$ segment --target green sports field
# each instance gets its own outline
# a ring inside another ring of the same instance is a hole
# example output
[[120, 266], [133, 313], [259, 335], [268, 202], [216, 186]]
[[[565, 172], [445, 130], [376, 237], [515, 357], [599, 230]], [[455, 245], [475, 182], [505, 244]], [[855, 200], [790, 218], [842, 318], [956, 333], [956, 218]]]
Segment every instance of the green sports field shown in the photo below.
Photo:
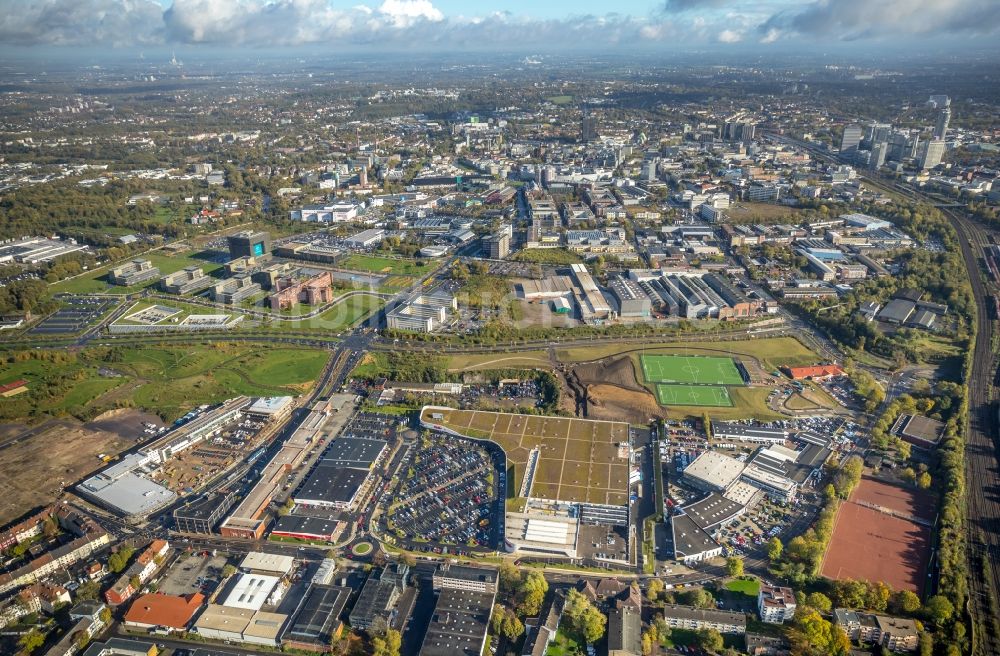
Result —
[[687, 385], [681, 384], [656, 384], [658, 402], [662, 405], [671, 406], [731, 407], [734, 405], [727, 388], [722, 386]]
[[640, 359], [644, 378], [648, 383], [668, 383], [694, 385], [745, 385], [744, 381], [732, 358], [724, 357], [712, 357], [665, 355], [642, 355]]

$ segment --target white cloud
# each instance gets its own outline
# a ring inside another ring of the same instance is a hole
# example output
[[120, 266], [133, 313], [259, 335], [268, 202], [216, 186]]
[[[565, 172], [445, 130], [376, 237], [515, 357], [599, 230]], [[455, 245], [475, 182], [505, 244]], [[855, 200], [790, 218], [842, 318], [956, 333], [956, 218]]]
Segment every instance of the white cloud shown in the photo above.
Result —
[[730, 29], [726, 29], [719, 33], [717, 37], [717, 40], [722, 43], [737, 43], [743, 40], [743, 36], [742, 32]]
[[398, 28], [407, 27], [420, 20], [426, 20], [434, 22], [444, 21], [444, 14], [428, 0], [385, 0], [377, 11], [389, 19], [393, 26]]

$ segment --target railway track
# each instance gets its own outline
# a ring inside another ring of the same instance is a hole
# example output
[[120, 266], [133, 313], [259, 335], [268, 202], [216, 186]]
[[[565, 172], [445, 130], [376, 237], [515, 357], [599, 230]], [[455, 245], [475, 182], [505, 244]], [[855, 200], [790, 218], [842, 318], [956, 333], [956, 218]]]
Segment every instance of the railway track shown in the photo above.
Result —
[[1000, 562], [1000, 498], [997, 491], [1000, 472], [997, 438], [997, 408], [994, 397], [993, 382], [996, 375], [996, 361], [991, 347], [996, 325], [989, 317], [987, 301], [989, 297], [977, 262], [985, 244], [984, 232], [968, 220], [954, 212], [943, 210], [958, 232], [977, 307], [977, 337], [968, 385], [969, 405], [965, 458], [966, 492], [967, 550], [969, 570], [969, 610], [976, 625], [973, 654], [1000, 654], [1000, 637], [996, 603], [1000, 582], [1000, 570], [994, 565]]
[[[1000, 419], [994, 384], [1000, 381], [996, 358], [992, 349], [997, 326], [990, 316], [991, 291], [987, 288], [979, 263], [983, 259], [990, 232], [934, 198], [902, 186], [895, 182], [866, 176], [867, 183], [913, 201], [936, 205], [956, 230], [977, 309], [976, 318], [977, 337], [967, 384], [969, 397], [965, 447], [966, 541], [969, 592], [968, 611], [973, 621], [972, 648], [973, 656], [989, 656], [1000, 654], [1000, 504]], [[824, 160], [837, 161], [830, 154], [809, 144], [778, 135], [772, 135], [777, 140], [793, 144]]]

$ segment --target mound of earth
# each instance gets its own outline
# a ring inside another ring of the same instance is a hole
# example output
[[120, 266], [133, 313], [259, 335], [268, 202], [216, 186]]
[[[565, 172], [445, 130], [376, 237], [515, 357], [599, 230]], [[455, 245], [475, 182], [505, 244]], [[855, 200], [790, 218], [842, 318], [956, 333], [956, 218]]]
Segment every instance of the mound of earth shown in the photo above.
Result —
[[573, 371], [582, 385], [586, 386], [595, 385], [608, 385], [648, 394], [647, 390], [638, 382], [633, 362], [630, 356], [624, 355], [575, 366]]
[[589, 385], [587, 389], [588, 395], [588, 419], [624, 421], [634, 424], [646, 424], [653, 417], [666, 418], [667, 414], [666, 408], [659, 405], [653, 395], [644, 389], [637, 390], [627, 389], [614, 385], [601, 383]]

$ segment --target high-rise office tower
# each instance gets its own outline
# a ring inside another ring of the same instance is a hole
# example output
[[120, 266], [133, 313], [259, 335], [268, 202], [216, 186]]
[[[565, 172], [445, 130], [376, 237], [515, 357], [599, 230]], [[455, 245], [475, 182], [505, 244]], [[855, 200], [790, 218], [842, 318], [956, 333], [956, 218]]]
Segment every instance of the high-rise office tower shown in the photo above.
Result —
[[588, 142], [597, 140], [597, 122], [596, 118], [586, 113], [581, 120], [581, 139]]
[[857, 151], [859, 145], [863, 135], [861, 127], [855, 124], [845, 126], [840, 149], [840, 154], [852, 154]]
[[921, 160], [921, 168], [925, 170], [936, 167], [942, 161], [946, 146], [944, 141], [939, 139], [932, 139], [926, 143]]
[[878, 142], [872, 148], [869, 163], [869, 169], [876, 170], [884, 165], [889, 147], [889, 145], [885, 142]]
[[869, 124], [867, 131], [866, 140], [870, 146], [882, 142], [888, 141], [891, 130], [890, 124], [878, 123]]
[[950, 107], [945, 107], [939, 112], [933, 135], [934, 139], [939, 140], [945, 140], [951, 117], [951, 111]]

